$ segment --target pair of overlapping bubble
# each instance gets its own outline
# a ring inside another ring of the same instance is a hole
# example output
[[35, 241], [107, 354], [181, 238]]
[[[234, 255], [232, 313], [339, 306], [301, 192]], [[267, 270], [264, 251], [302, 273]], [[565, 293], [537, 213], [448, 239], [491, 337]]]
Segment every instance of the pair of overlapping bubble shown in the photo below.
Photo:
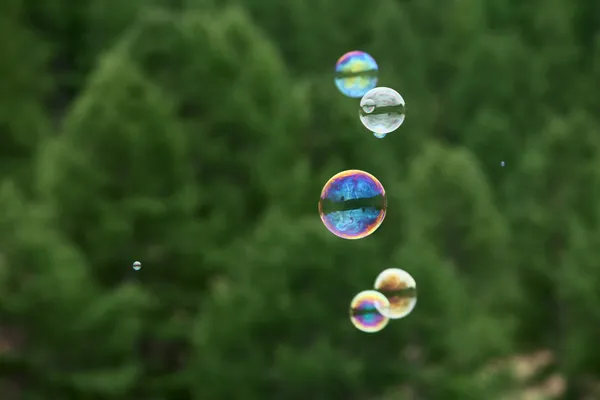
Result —
[[374, 289], [360, 292], [353, 298], [350, 304], [350, 319], [353, 325], [361, 331], [368, 333], [375, 333], [381, 331], [389, 324], [390, 320], [400, 319], [409, 315], [415, 307], [417, 302], [417, 294], [416, 283], [413, 277], [407, 272], [401, 269], [393, 268], [382, 271], [377, 277], [374, 284]]
[[361, 123], [378, 138], [382, 138], [399, 128], [405, 120], [405, 102], [402, 96], [395, 90], [387, 87], [377, 87], [379, 68], [377, 63], [372, 56], [362, 51], [350, 51], [339, 58], [335, 68], [335, 84], [339, 91], [347, 97], [356, 98], [361, 98], [359, 113]]

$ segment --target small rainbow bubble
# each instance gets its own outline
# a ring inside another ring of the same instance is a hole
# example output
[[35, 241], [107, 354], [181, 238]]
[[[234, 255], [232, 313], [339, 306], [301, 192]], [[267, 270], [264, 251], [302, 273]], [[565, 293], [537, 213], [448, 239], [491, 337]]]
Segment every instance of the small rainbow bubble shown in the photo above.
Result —
[[358, 329], [367, 333], [373, 333], [378, 332], [385, 328], [389, 322], [389, 318], [385, 317], [380, 311], [389, 308], [389, 302], [385, 296], [378, 292], [373, 290], [359, 292], [352, 300], [350, 306], [350, 318], [353, 325]]
[[336, 86], [341, 93], [348, 97], [355, 98], [360, 98], [365, 95], [368, 91], [376, 87], [378, 80], [377, 76], [378, 72], [378, 66], [375, 60], [368, 54], [361, 51], [350, 51], [339, 58], [336, 64], [335, 71], [335, 82]]

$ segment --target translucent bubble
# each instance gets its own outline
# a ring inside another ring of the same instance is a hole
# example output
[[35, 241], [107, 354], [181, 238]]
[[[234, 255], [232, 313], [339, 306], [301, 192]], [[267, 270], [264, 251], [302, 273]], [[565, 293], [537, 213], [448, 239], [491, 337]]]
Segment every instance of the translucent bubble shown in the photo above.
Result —
[[399, 319], [405, 317], [410, 314], [416, 305], [417, 300], [416, 283], [414, 279], [410, 274], [403, 270], [394, 268], [390, 268], [385, 270], [378, 275], [374, 284], [375, 289], [384, 294], [389, 301], [390, 305], [381, 309], [380, 312], [386, 317], [392, 319]]
[[376, 87], [377, 83], [378, 66], [375, 60], [367, 53], [360, 51], [351, 51], [340, 57], [336, 64], [335, 71], [335, 83], [340, 92], [346, 96], [353, 98], [360, 98], [365, 95], [368, 91]]
[[372, 290], [359, 292], [352, 300], [350, 306], [350, 320], [355, 327], [363, 332], [372, 333], [378, 332], [385, 328], [389, 322], [389, 318], [385, 317], [380, 310], [386, 310], [389, 306], [389, 302], [387, 298], [379, 292]]
[[140, 270], [142, 266], [141, 262], [137, 261], [136, 260], [133, 264], [133, 269], [137, 271], [139, 271]]
[[500, 164], [502, 168], [503, 167], [505, 166], [505, 162], [503, 161], [502, 160]]
[[386, 214], [387, 200], [384, 188], [377, 178], [366, 172], [358, 170], [347, 170], [334, 175], [325, 185], [322, 190], [318, 207], [321, 219], [328, 230], [337, 236], [346, 239], [360, 239], [368, 236], [377, 230], [383, 221]]
[[405, 117], [405, 102], [401, 95], [393, 89], [385, 87], [377, 87], [366, 93], [361, 100], [359, 113], [360, 119], [364, 126], [372, 132], [379, 138], [383, 138], [379, 135], [385, 135], [394, 131], [400, 127], [404, 121]]

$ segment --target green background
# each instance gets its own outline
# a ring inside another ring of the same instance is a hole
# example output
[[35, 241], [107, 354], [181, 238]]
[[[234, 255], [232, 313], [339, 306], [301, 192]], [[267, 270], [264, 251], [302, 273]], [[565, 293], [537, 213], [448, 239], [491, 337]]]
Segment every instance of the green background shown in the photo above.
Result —
[[[552, 386], [560, 399], [599, 399], [600, 339], [600, 4], [595, 0], [464, 0], [458, 1], [342, 0], [3, 0], [0, 7], [0, 399], [5, 400], [338, 400], [518, 400], [528, 386]], [[359, 242], [339, 239], [324, 229], [316, 210], [321, 187], [331, 176], [344, 169], [363, 169], [378, 177], [388, 192], [388, 214], [380, 230]], [[341, 96], [333, 84], [333, 67], [339, 56], [352, 49], [366, 50], [379, 62], [380, 84], [397, 89], [407, 101], [407, 120], [399, 130], [378, 141], [358, 121], [358, 101]], [[358, 291], [370, 288], [381, 269], [401, 267], [416, 277], [420, 298], [413, 313], [377, 334], [361, 334], [348, 320], [349, 301]], [[542, 365], [524, 379], [506, 360], [515, 358]], [[133, 260], [143, 261], [141, 272], [131, 270]]]

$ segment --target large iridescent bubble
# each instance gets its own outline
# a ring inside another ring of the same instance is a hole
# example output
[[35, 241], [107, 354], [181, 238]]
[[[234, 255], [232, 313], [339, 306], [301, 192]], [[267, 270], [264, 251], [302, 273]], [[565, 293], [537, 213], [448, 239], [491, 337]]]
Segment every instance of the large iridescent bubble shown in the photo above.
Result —
[[335, 71], [335, 83], [340, 92], [346, 96], [353, 98], [361, 98], [370, 90], [376, 87], [377, 83], [378, 66], [375, 60], [367, 53], [360, 51], [351, 51], [340, 57], [336, 64]]
[[385, 328], [389, 322], [389, 318], [385, 317], [382, 312], [389, 308], [389, 302], [387, 298], [379, 292], [372, 290], [367, 290], [359, 293], [352, 299], [350, 306], [350, 319], [353, 325], [358, 329], [367, 333], [373, 333], [378, 332]]
[[377, 230], [385, 218], [387, 203], [385, 190], [379, 180], [369, 173], [358, 170], [346, 170], [335, 175], [326, 183], [322, 190], [318, 207], [321, 219], [328, 230], [337, 236], [346, 239], [360, 239], [370, 235]]

